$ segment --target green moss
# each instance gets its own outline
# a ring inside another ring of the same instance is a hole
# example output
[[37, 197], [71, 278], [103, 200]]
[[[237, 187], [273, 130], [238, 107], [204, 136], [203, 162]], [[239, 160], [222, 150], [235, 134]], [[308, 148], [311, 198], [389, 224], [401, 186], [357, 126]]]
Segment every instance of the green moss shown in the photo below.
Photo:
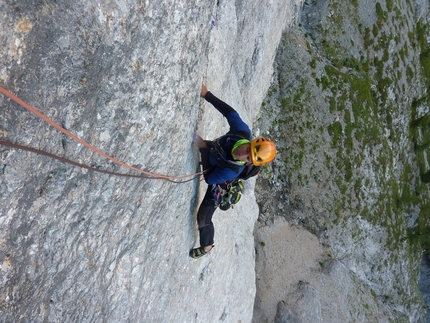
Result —
[[316, 60], [317, 59], [313, 58], [310, 63], [309, 65], [314, 69], [316, 68]]
[[344, 159], [345, 175], [345, 180], [346, 182], [350, 182], [353, 177], [353, 166], [350, 160], [348, 159]]
[[412, 81], [415, 75], [415, 74], [411, 67], [409, 66], [407, 66], [406, 70], [406, 74], [408, 83]]
[[[379, 31], [379, 27], [375, 24], [372, 29], [373, 38], [376, 38], [378, 35]], [[373, 40], [372, 43], [373, 45]]]
[[366, 27], [364, 31], [364, 49], [368, 50], [367, 49], [373, 44], [373, 39], [370, 35], [370, 28]]
[[342, 139], [342, 125], [340, 122], [336, 122], [328, 126], [328, 132], [332, 138], [332, 146], [335, 147], [339, 147], [341, 143]]
[[384, 11], [380, 3], [381, 2], [377, 2], [375, 6], [378, 23], [380, 26], [383, 24], [386, 19], [387, 21], [388, 16], [387, 12]]

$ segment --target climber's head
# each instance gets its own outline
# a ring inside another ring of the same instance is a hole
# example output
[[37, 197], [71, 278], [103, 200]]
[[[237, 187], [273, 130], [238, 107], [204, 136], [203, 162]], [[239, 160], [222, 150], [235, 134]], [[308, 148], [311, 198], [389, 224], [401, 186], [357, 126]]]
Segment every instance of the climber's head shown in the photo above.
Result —
[[246, 163], [252, 162], [252, 164], [256, 166], [260, 166], [268, 163], [274, 159], [276, 155], [276, 147], [273, 141], [263, 137], [259, 137], [254, 139], [251, 141], [244, 139], [239, 140], [232, 148], [232, 154], [234, 159]]
[[251, 162], [250, 147], [250, 141], [246, 139], [239, 139], [234, 145], [231, 152], [233, 157], [236, 161], [241, 161], [239, 162], [247, 163]]

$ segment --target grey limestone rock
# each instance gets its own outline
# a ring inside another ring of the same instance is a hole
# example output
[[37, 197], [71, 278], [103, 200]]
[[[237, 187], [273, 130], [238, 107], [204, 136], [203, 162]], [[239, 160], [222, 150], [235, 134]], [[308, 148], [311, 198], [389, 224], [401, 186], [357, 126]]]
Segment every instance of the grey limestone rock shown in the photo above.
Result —
[[[196, 173], [199, 157], [191, 143], [197, 127], [205, 138], [213, 138], [226, 128], [225, 121], [198, 97], [202, 81], [222, 99], [231, 104], [251, 123], [269, 86], [273, 61], [282, 30], [296, 18], [300, 1], [124, 1], [18, 1], [0, 0], [0, 85], [16, 95], [74, 134], [106, 153], [129, 164], [157, 174], [180, 175]], [[251, 183], [242, 205], [233, 211], [215, 215], [217, 248], [207, 256], [197, 261], [189, 258], [187, 253], [197, 240], [194, 215], [198, 200], [199, 180], [177, 185], [166, 181], [115, 177], [78, 168], [34, 153], [1, 147], [0, 202], [0, 322], [171, 322], [250, 321], [255, 296], [253, 226], [258, 214]], [[4, 96], [0, 96], [0, 139], [43, 150], [94, 167], [111, 171], [131, 173], [72, 140]]]

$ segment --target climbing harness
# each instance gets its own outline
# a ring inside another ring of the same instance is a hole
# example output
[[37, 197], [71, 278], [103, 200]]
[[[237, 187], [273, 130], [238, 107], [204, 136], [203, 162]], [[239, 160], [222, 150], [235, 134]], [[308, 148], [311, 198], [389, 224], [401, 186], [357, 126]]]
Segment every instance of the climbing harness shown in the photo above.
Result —
[[215, 206], [219, 206], [220, 210], [228, 210], [230, 207], [234, 209], [234, 205], [238, 203], [244, 190], [244, 186], [241, 180], [235, 180], [227, 185], [223, 185], [225, 188], [218, 184], [213, 184], [212, 189], [213, 197], [214, 195]]
[[182, 183], [190, 181], [202, 175], [205, 171], [199, 172], [194, 174], [179, 176], [171, 176], [151, 173], [132, 166], [118, 160], [86, 142], [65, 129], [31, 106], [7, 90], [0, 86], [0, 92], [4, 95], [20, 105], [27, 110], [40, 118], [54, 127], [79, 143], [92, 150], [102, 156], [119, 165], [140, 173], [144, 175], [131, 175], [106, 171], [91, 167], [71, 161], [65, 158], [58, 156], [33, 148], [10, 143], [6, 141], [0, 141], [0, 145], [8, 146], [14, 148], [21, 149], [37, 153], [80, 167], [100, 172], [118, 176], [133, 177], [152, 179], [161, 179], [170, 181], [176, 183]]

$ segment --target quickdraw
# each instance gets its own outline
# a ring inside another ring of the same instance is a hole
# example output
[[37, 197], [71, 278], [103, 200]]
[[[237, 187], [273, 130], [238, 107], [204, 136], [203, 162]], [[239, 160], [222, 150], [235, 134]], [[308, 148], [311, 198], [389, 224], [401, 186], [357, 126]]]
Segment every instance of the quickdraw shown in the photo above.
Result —
[[236, 180], [227, 184], [225, 189], [218, 184], [214, 184], [212, 187], [213, 197], [214, 195], [215, 206], [220, 208], [222, 210], [228, 210], [230, 207], [234, 209], [234, 205], [238, 203], [244, 190], [244, 186], [242, 180]]

